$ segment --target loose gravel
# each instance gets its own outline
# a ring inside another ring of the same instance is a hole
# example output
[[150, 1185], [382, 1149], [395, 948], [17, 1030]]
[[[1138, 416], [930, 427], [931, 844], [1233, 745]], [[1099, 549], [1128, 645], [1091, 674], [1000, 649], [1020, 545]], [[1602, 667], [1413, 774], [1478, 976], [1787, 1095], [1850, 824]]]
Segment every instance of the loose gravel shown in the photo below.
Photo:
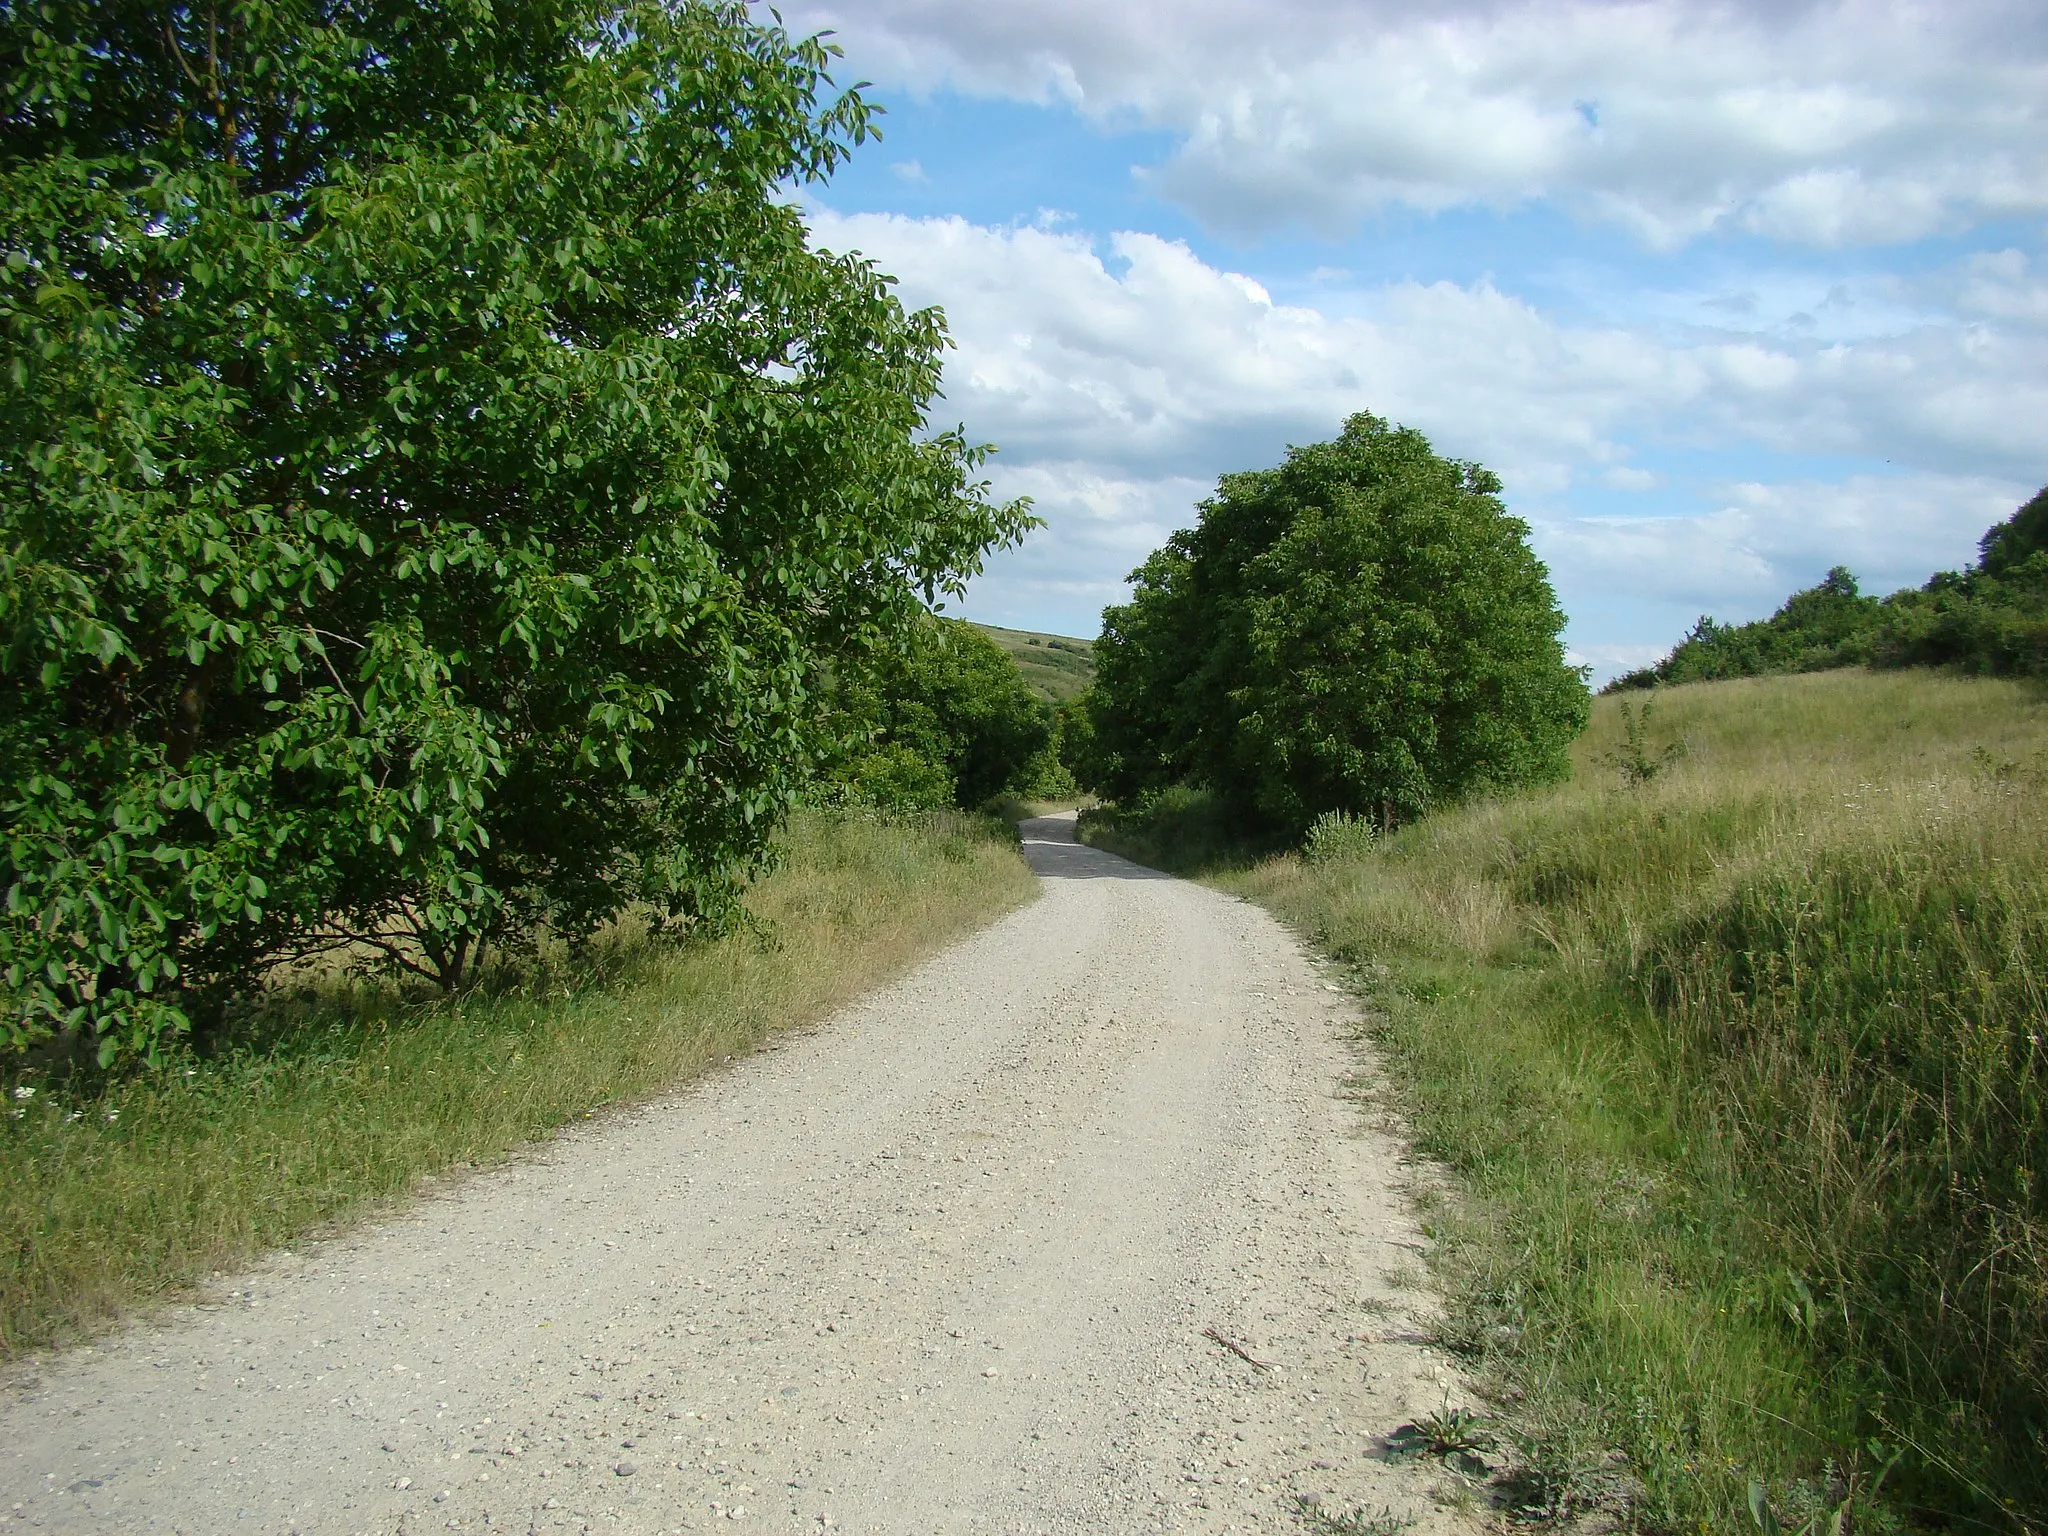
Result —
[[1354, 1005], [1262, 910], [1075, 843], [1070, 816], [1025, 823], [1043, 897], [845, 1013], [660, 1100], [555, 1138], [513, 1165], [432, 1189], [400, 1215], [272, 1259], [108, 1341], [18, 1365], [0, 1385], [0, 1530], [306, 1532], [775, 1530], [888, 1536], [1325, 1530], [1355, 1510], [1422, 1534], [1475, 1529], [1455, 1476], [1429, 1460], [1389, 1458], [1388, 1433], [1470, 1395], [1426, 1339], [1430, 1315], [1402, 1145], [1345, 1092], [1363, 1069]]

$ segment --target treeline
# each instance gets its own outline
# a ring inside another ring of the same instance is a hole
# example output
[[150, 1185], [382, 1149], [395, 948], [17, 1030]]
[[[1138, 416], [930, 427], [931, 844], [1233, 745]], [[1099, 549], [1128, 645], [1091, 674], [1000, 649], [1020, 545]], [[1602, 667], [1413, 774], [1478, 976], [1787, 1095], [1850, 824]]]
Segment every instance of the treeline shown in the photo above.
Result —
[[1497, 478], [1480, 466], [1438, 456], [1422, 434], [1361, 413], [1333, 441], [1291, 449], [1280, 467], [1224, 476], [1193, 528], [1177, 533], [1134, 572], [1132, 601], [1107, 610], [1094, 652], [1097, 674], [1068, 752], [1082, 781], [1128, 809], [1206, 795], [1219, 817], [1256, 834], [1292, 840], [1323, 815], [1348, 816], [1387, 826], [1479, 792], [1561, 778], [1589, 706], [1583, 674], [1566, 663], [1560, 637], [1564, 619], [1524, 523], [1506, 513]]
[[452, 987], [546, 935], [575, 946], [630, 908], [665, 933], [724, 924], [789, 808], [824, 791], [916, 802], [977, 796], [1047, 747], [1053, 724], [973, 638], [928, 613], [1032, 522], [1024, 505], [994, 503], [975, 473], [983, 451], [928, 422], [947, 337], [936, 311], [906, 312], [867, 260], [815, 249], [787, 188], [827, 177], [871, 132], [871, 106], [830, 86], [830, 48], [754, 22], [734, 0], [522, 0], [505, 6], [338, 7], [288, 0], [208, 9], [20, 4], [0, 11], [0, 822], [1, 1053], [67, 1035], [109, 1062], [152, 1055], [213, 1023], [278, 965], [339, 953]]
[[1063, 759], [1073, 711], [1043, 698], [1031, 688], [1011, 654], [974, 624], [932, 618], [912, 628], [906, 644], [848, 672], [836, 682], [826, 718], [835, 743], [821, 766], [822, 783], [842, 798], [883, 808], [909, 809], [948, 805], [970, 810], [1004, 794], [1053, 797], [1073, 795], [1076, 785]]
[[1835, 566], [1817, 586], [1796, 593], [1770, 618], [1740, 625], [1721, 625], [1706, 615], [1674, 650], [1656, 665], [1627, 673], [1608, 685], [1608, 691], [1865, 664], [1881, 666], [1944, 665], [1983, 675], [2048, 675], [2048, 488], [2044, 488], [2010, 517], [1991, 527], [1979, 542], [1979, 561], [1962, 571], [1937, 573], [1923, 587], [1903, 589], [1881, 599], [1862, 594], [1852, 573]]

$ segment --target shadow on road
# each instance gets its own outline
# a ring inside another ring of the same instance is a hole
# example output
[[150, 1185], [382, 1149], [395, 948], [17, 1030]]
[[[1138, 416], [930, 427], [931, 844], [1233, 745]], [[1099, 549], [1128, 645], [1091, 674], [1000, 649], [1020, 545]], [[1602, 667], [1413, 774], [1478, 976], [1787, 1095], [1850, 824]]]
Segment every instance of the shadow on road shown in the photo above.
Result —
[[1077, 842], [1075, 835], [1075, 813], [1070, 812], [1025, 820], [1019, 823], [1024, 858], [1034, 871], [1045, 878], [1057, 879], [1170, 880], [1175, 877]]

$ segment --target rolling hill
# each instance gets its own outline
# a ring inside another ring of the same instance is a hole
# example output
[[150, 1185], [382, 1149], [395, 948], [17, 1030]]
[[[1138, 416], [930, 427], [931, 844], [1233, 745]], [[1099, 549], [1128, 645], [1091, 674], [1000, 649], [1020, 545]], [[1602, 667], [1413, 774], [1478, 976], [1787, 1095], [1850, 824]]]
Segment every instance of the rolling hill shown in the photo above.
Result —
[[1015, 659], [1028, 685], [1057, 704], [1077, 695], [1094, 679], [1092, 641], [1040, 632], [1024, 631], [977, 623], [976, 627], [991, 637]]

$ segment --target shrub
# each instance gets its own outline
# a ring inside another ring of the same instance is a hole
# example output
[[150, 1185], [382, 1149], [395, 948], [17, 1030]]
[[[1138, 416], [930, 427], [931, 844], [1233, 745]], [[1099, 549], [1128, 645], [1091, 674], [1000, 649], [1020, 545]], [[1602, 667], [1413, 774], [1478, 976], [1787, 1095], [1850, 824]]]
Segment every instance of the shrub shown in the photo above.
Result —
[[1945, 665], [1969, 672], [1996, 675], [2048, 674], [2048, 487], [1992, 528], [1980, 539], [1980, 562], [1961, 572], [1938, 572], [1921, 589], [1903, 589], [1880, 601], [1860, 595], [1854, 575], [1838, 565], [1816, 587], [1795, 593], [1770, 619], [1726, 627], [1703, 615], [1692, 631], [1662, 662], [1617, 677], [1605, 691], [1833, 668], [1867, 662], [1888, 666]]

